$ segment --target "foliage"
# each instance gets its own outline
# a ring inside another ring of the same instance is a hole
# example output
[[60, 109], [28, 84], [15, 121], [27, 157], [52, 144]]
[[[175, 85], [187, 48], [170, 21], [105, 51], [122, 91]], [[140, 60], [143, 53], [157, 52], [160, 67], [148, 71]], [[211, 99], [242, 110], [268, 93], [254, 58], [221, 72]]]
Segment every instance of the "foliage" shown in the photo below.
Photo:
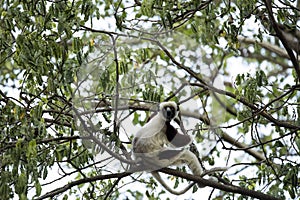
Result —
[[[300, 70], [299, 66], [300, 40], [299, 27], [300, 3], [293, 1], [196, 1], [165, 1], [161, 0], [109, 1], [90, 0], [84, 1], [30, 1], [2, 0], [0, 8], [0, 130], [0, 199], [45, 199], [49, 197], [59, 199], [152, 199], [173, 198], [163, 189], [156, 189], [157, 183], [147, 175], [128, 171], [132, 163], [130, 152], [132, 136], [151, 114], [159, 101], [172, 100], [181, 103], [183, 119], [189, 134], [195, 135], [195, 140], [205, 167], [232, 165], [229, 171], [219, 178], [227, 187], [240, 186], [234, 191], [216, 186], [219, 190], [211, 196], [216, 199], [245, 199], [253, 197], [245, 189], [256, 191], [255, 195], [264, 194], [271, 198], [296, 199], [300, 196], [300, 174], [299, 169], [300, 143], [299, 130], [300, 126], [299, 91]], [[186, 184], [191, 179], [184, 174], [179, 177], [166, 175], [166, 179], [176, 188]], [[197, 193], [202, 189], [195, 188], [188, 192], [187, 199]]]

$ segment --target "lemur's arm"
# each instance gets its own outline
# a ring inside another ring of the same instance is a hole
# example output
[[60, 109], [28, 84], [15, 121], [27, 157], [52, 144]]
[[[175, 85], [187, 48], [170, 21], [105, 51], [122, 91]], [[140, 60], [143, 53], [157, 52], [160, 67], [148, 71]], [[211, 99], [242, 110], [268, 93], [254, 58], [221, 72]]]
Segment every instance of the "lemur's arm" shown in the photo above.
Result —
[[176, 147], [181, 147], [189, 145], [192, 141], [192, 138], [188, 135], [181, 134], [169, 123], [171, 122], [166, 122], [167, 129], [166, 133], [167, 133], [166, 135], [169, 142]]

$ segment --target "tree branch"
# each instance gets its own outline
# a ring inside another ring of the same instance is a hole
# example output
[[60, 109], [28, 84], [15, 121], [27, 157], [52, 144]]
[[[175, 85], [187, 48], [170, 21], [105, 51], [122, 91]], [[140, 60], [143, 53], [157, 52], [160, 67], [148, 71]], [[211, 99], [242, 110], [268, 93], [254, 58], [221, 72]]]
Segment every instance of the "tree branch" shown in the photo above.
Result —
[[264, 0], [268, 13], [270, 21], [279, 39], [282, 43], [287, 52], [287, 53], [289, 56], [297, 74], [298, 80], [300, 80], [300, 71], [299, 62], [296, 58], [293, 51], [290, 47], [287, 41], [285, 36], [283, 34], [274, 18], [272, 8], [272, 1], [270, 0]]
[[179, 177], [184, 178], [191, 181], [194, 181], [201, 184], [202, 185], [208, 186], [219, 189], [223, 191], [229, 192], [236, 193], [247, 196], [263, 200], [279, 200], [281, 199], [262, 193], [257, 191], [251, 190], [230, 184], [229, 183], [225, 185], [215, 181], [202, 178], [198, 176], [193, 176], [195, 175], [185, 173], [180, 171], [168, 168], [165, 168], [160, 170], [161, 172]]
[[[236, 193], [247, 196], [264, 200], [280, 200], [280, 199], [260, 192], [246, 189], [241, 187], [230, 184], [224, 184], [214, 181], [202, 178], [198, 176], [193, 176], [195, 175], [185, 173], [180, 171], [168, 168], [164, 168], [159, 170], [161, 172], [179, 177], [192, 181], [194, 181], [201, 184], [202, 185], [209, 186], [213, 188], [216, 188], [223, 191], [229, 192]], [[70, 189], [75, 186], [86, 183], [102, 180], [110, 179], [115, 178], [120, 179], [130, 175], [135, 172], [140, 172], [142, 168], [137, 168], [132, 171], [105, 175], [100, 175], [73, 181], [69, 183], [64, 186], [51, 191], [37, 198], [34, 199], [36, 200], [40, 200], [48, 198], [53, 198], [53, 197], [62, 193]]]

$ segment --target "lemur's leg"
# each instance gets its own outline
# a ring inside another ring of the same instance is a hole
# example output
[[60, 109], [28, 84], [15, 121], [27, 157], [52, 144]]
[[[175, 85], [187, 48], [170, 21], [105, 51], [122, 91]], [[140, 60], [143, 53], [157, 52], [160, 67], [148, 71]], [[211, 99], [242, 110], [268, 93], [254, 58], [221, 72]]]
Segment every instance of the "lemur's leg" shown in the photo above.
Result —
[[[190, 151], [185, 149], [185, 150], [182, 151], [177, 159], [172, 164], [172, 165], [176, 165], [187, 164], [189, 168], [192, 172], [194, 175], [201, 176], [203, 172], [203, 171], [198, 159], [195, 154]], [[205, 187], [202, 185], [198, 184], [199, 187]]]
[[174, 190], [167, 184], [166, 183], [161, 177], [158, 171], [154, 171], [152, 172], [151, 172], [154, 178], [167, 190], [171, 193], [176, 195], [180, 195], [185, 193], [187, 191], [194, 186], [195, 183], [192, 183], [190, 184], [182, 190], [180, 191], [176, 191]]
[[203, 171], [201, 166], [199, 162], [197, 157], [191, 151], [187, 150], [183, 150], [180, 154], [179, 157], [171, 164], [174, 165], [187, 164], [190, 169], [194, 175], [196, 175], [201, 176], [201, 175]]

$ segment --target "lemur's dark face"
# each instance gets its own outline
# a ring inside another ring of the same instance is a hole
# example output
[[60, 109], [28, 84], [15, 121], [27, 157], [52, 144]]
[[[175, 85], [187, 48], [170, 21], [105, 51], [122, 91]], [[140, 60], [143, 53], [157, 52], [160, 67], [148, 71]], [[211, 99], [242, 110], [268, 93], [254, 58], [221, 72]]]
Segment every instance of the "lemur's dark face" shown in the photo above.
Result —
[[176, 111], [174, 107], [170, 106], [166, 106], [168, 107], [164, 107], [162, 111], [163, 115], [167, 121], [171, 121], [176, 115]]
[[162, 103], [160, 107], [160, 112], [161, 110], [163, 117], [167, 120], [165, 121], [170, 121], [176, 117], [177, 117], [179, 109], [179, 107], [173, 102], [164, 102], [166, 103]]

